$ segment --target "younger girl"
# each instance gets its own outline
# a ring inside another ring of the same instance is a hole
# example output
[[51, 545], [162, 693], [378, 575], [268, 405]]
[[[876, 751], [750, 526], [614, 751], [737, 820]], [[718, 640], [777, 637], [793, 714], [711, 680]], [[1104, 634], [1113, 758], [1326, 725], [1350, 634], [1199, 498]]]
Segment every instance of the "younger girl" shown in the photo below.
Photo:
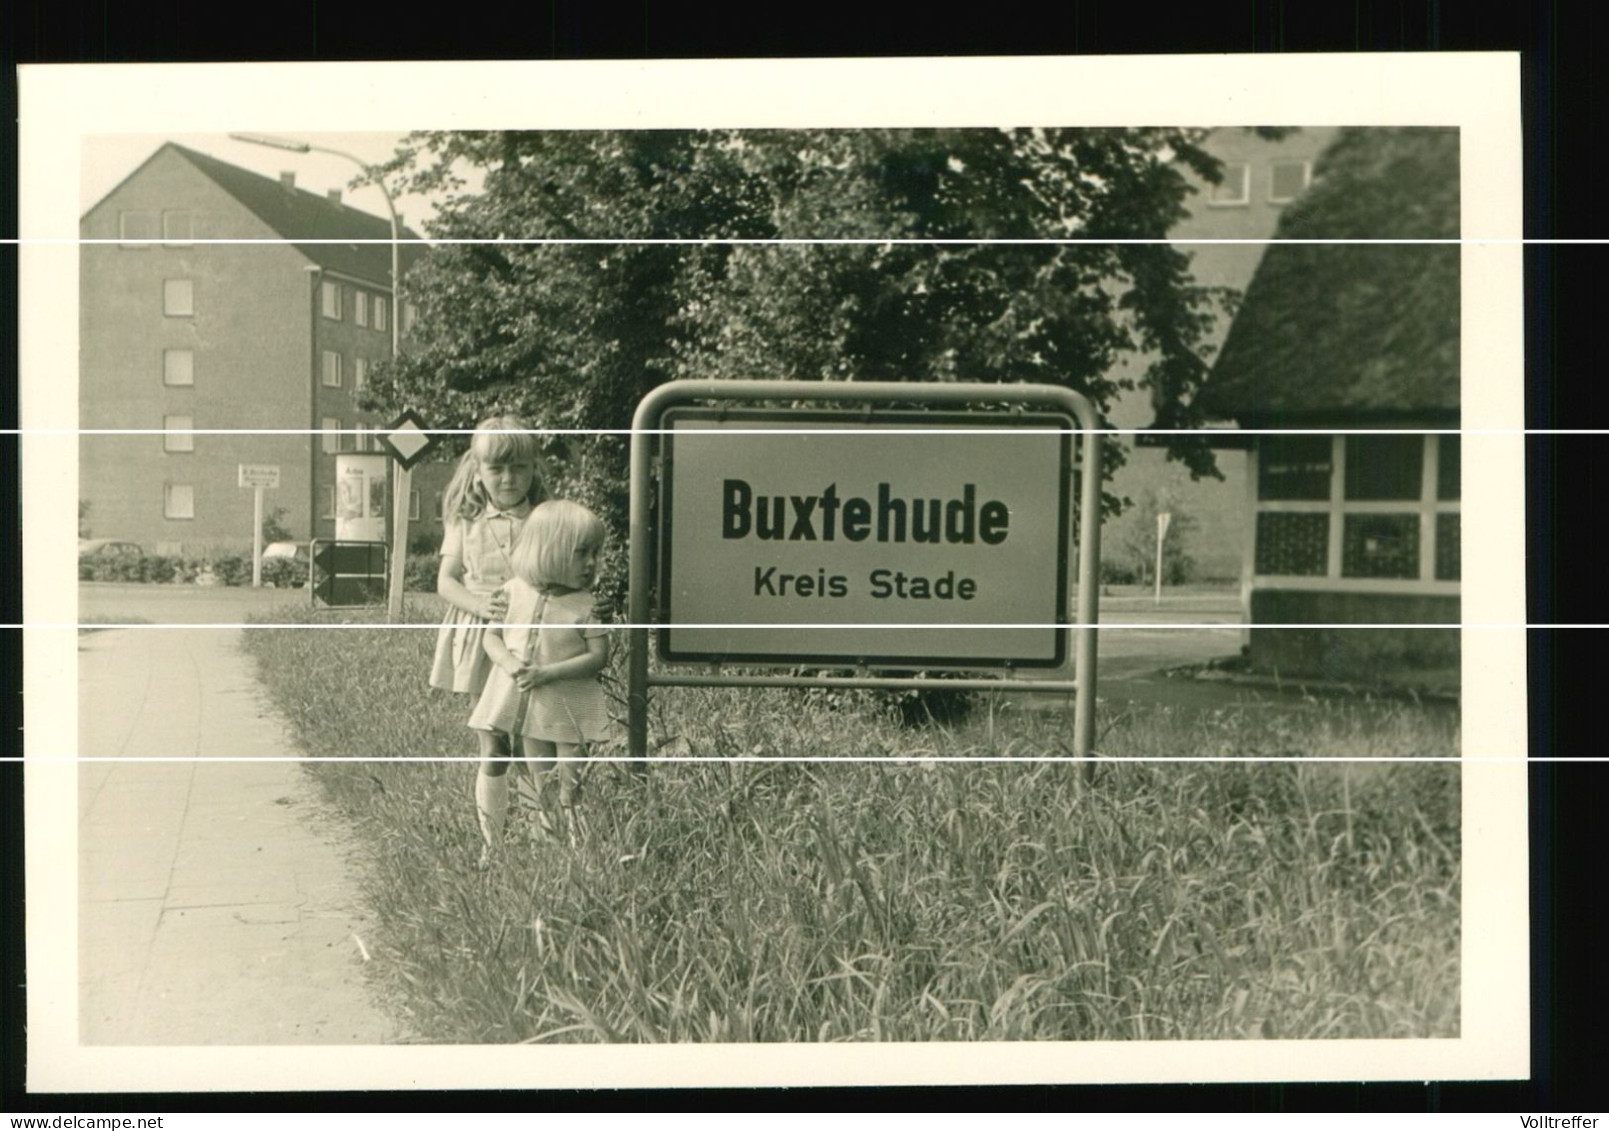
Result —
[[[438, 635], [430, 679], [431, 686], [478, 697], [491, 666], [482, 643], [487, 623], [504, 619], [508, 599], [501, 587], [513, 574], [514, 549], [531, 508], [544, 496], [536, 436], [518, 417], [502, 416], [482, 420], [445, 493], [442, 512], [446, 523], [437, 588], [450, 607]], [[480, 860], [484, 868], [501, 834], [508, 805], [509, 740], [507, 731], [477, 730], [480, 760], [474, 791], [478, 822], [485, 843]]]
[[581, 505], [565, 501], [548, 501], [536, 507], [521, 533], [513, 558], [515, 576], [506, 584], [507, 611], [501, 624], [491, 625], [484, 634], [484, 649], [494, 665], [469, 725], [483, 735], [501, 732], [520, 735], [527, 766], [536, 782], [537, 818], [542, 832], [553, 828], [540, 782], [558, 765], [559, 804], [564, 817], [572, 818], [576, 791], [576, 759], [585, 755], [587, 745], [606, 739], [610, 724], [598, 676], [608, 660], [607, 630], [600, 625], [590, 588], [596, 581], [604, 528], [597, 516]]

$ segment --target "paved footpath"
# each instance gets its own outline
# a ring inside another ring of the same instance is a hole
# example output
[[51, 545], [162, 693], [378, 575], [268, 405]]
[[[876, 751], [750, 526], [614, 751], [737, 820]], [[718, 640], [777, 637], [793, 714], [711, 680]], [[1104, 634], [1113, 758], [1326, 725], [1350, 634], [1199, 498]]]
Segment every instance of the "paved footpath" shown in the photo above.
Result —
[[266, 703], [236, 629], [164, 628], [102, 630], [79, 637], [80, 751], [84, 756], [183, 758], [177, 762], [97, 762], [81, 764], [79, 795], [79, 916], [80, 1043], [88, 1044], [374, 1044], [396, 1041], [404, 1035], [374, 1004], [364, 983], [363, 921], [348, 836], [298, 762], [214, 763], [207, 756], [293, 757], [298, 753], [283, 723]]

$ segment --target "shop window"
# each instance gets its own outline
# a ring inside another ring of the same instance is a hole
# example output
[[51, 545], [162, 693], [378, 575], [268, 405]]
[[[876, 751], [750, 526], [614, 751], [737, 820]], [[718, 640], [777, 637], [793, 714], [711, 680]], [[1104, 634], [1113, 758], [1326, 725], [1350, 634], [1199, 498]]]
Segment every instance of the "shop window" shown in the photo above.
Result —
[[1440, 435], [1439, 442], [1436, 498], [1440, 501], [1455, 501], [1460, 498], [1461, 482], [1461, 437], [1457, 435]]
[[1293, 512], [1265, 511], [1257, 515], [1255, 573], [1263, 575], [1299, 576], [1323, 576], [1327, 571], [1329, 518], [1324, 512]]
[[1348, 501], [1416, 501], [1422, 497], [1424, 467], [1423, 460], [1424, 436], [1416, 434], [1377, 434], [1346, 436], [1345, 497]]
[[1330, 498], [1333, 460], [1332, 438], [1325, 435], [1304, 436], [1271, 436], [1263, 438], [1258, 451], [1258, 496], [1260, 500], [1279, 501], [1322, 501]]
[[1344, 517], [1342, 576], [1348, 578], [1418, 579], [1419, 574], [1419, 516], [1414, 514], [1367, 515], [1349, 514]]

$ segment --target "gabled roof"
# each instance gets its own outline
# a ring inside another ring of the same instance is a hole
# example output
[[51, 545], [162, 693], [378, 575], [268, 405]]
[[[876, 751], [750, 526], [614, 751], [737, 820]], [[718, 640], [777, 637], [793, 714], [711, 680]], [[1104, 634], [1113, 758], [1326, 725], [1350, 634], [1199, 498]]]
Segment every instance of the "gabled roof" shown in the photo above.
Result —
[[[389, 287], [391, 270], [390, 221], [337, 202], [324, 195], [284, 186], [280, 181], [241, 168], [172, 142], [165, 146], [178, 153], [312, 261], [325, 269]], [[404, 273], [422, 251], [422, 245], [403, 245], [400, 254]], [[304, 243], [300, 240], [335, 240], [356, 239], [387, 241], [372, 244]], [[405, 227], [400, 230], [403, 239], [418, 239], [418, 235]]]
[[[1271, 244], [1251, 282], [1220, 353], [1195, 402], [1210, 416], [1233, 417], [1245, 424], [1285, 416], [1396, 417], [1456, 415], [1459, 407], [1460, 249], [1458, 245], [1399, 245], [1279, 244]], [[1459, 133], [1453, 128], [1350, 128], [1342, 131], [1315, 164], [1313, 186], [1283, 215], [1274, 239], [1456, 239], [1459, 235]]]

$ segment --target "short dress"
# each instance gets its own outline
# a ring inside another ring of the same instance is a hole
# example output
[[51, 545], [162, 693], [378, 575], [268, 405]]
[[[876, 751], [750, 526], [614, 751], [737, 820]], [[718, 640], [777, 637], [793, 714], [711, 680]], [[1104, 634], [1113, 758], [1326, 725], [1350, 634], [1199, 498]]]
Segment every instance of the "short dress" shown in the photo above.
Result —
[[[468, 722], [470, 727], [565, 744], [598, 743], [607, 741], [612, 730], [602, 686], [596, 677], [559, 680], [523, 693], [508, 673], [493, 664], [478, 703]], [[605, 635], [609, 630], [595, 620], [593, 596], [584, 590], [555, 595], [541, 592], [517, 577], [508, 583], [509, 611], [502, 639], [510, 652], [521, 659], [551, 665], [586, 653], [588, 639]]]
[[[458, 556], [464, 564], [463, 585], [476, 596], [488, 596], [502, 587], [513, 574], [511, 556], [526, 516], [489, 508], [475, 520], [454, 520], [448, 528], [441, 547], [441, 557]], [[450, 603], [437, 637], [429, 681], [433, 688], [478, 695], [484, 686], [491, 665], [482, 645], [487, 621]]]

